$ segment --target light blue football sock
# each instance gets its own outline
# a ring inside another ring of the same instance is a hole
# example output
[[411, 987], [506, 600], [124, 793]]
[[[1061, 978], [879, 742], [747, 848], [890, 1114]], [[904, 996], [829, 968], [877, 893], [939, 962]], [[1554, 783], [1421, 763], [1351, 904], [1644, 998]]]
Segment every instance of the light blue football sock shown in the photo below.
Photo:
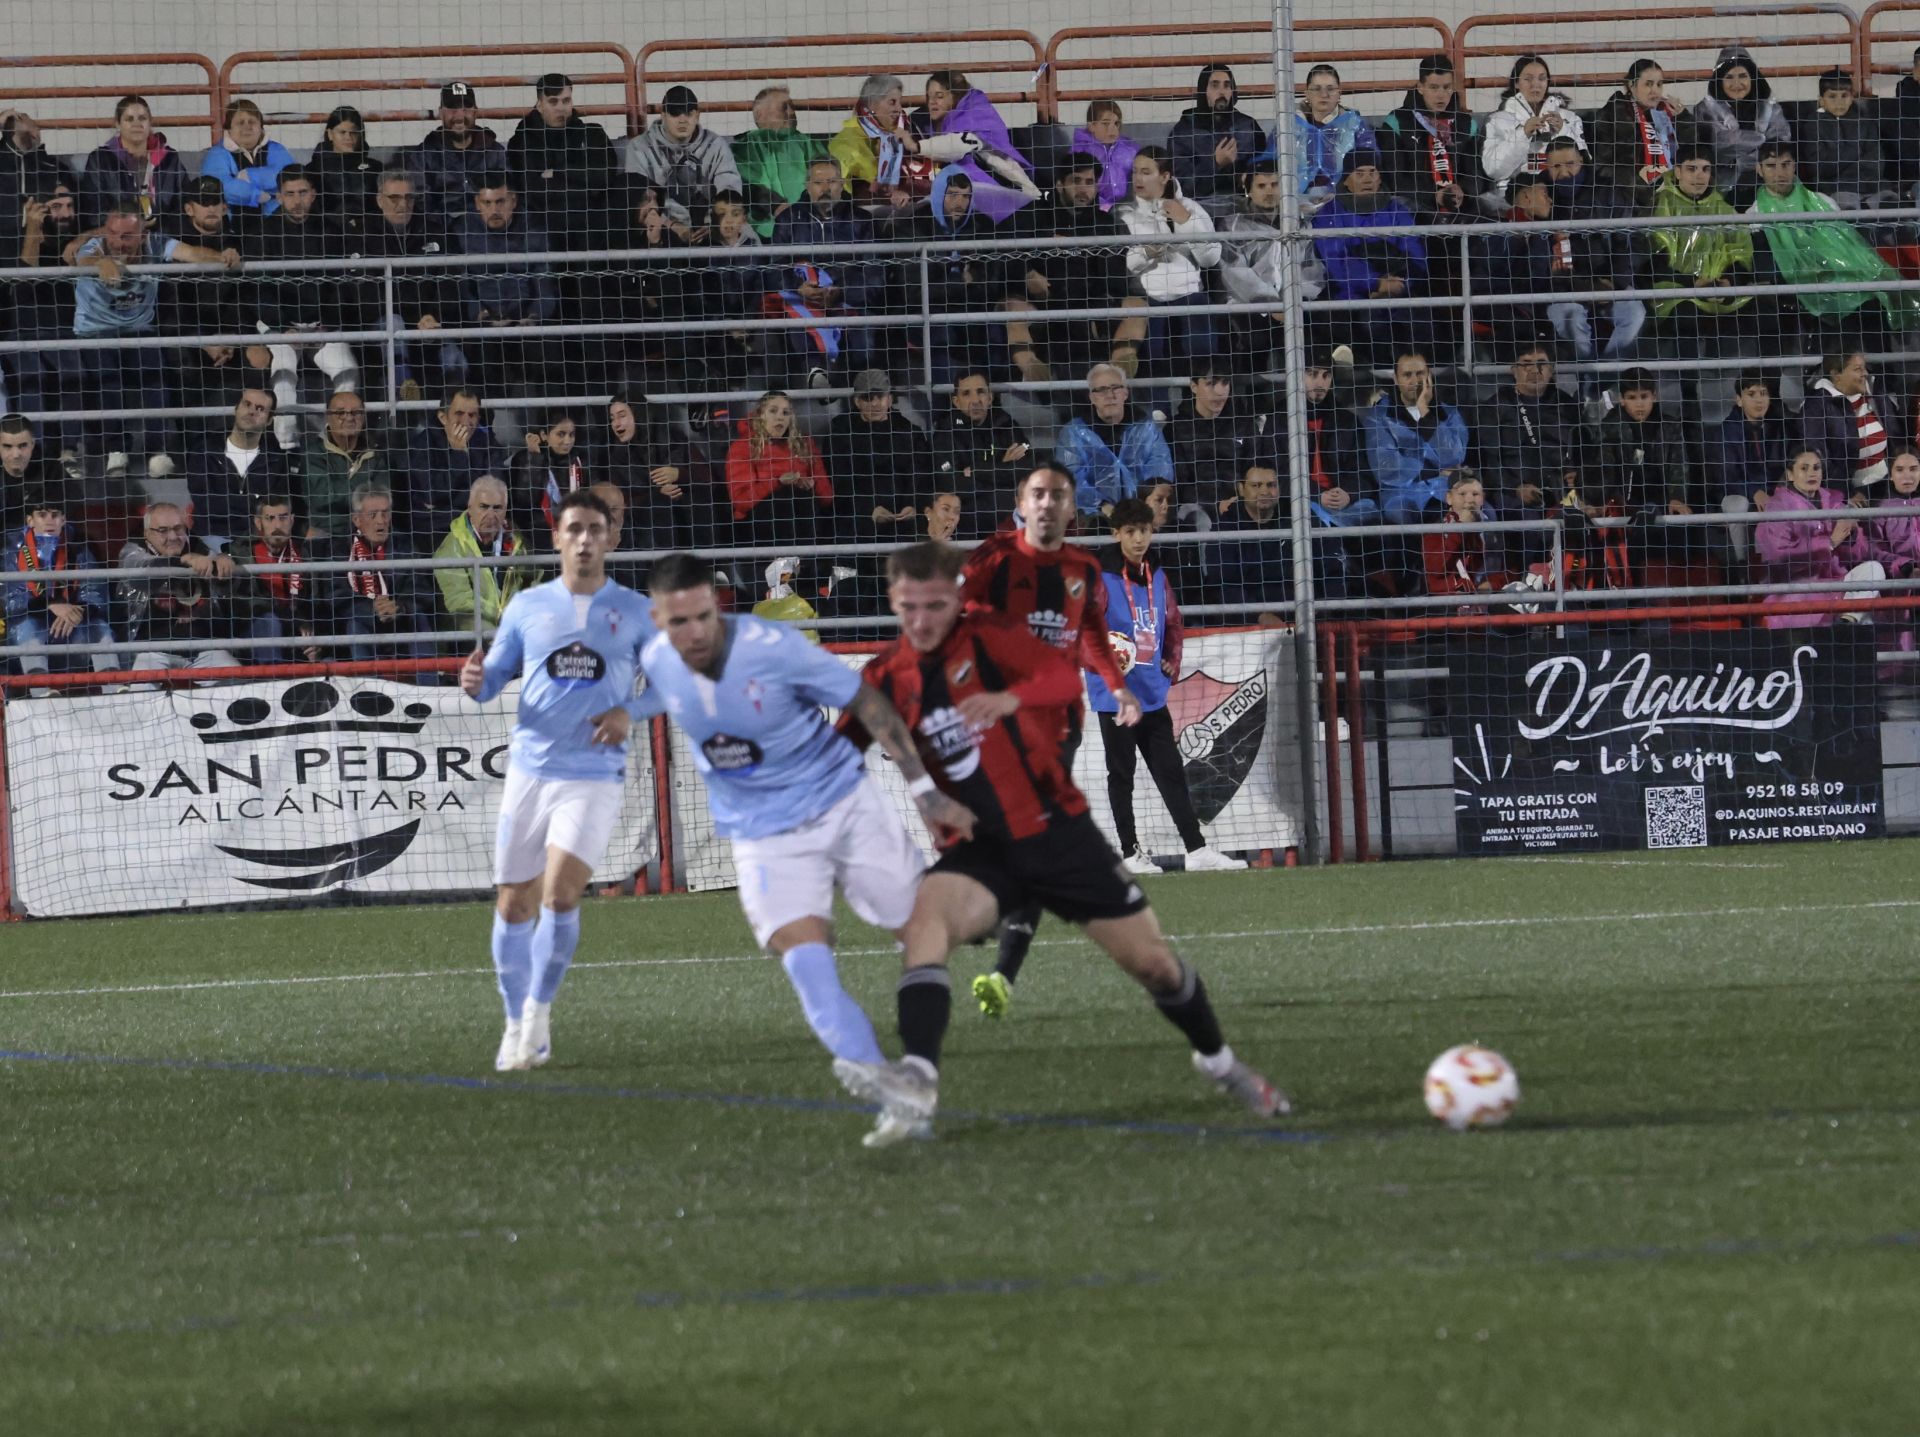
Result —
[[492, 932], [492, 952], [498, 985], [508, 1021], [519, 1021], [530, 982], [532, 946], [536, 925], [533, 920], [511, 925], [496, 910]]
[[801, 1001], [805, 1018], [824, 1046], [836, 1057], [869, 1064], [886, 1062], [869, 1017], [839, 981], [833, 949], [822, 942], [796, 945], [783, 956], [782, 965]]
[[560, 913], [543, 906], [531, 943], [532, 993], [537, 1002], [552, 1003], [578, 946], [580, 925], [580, 916], [577, 908]]

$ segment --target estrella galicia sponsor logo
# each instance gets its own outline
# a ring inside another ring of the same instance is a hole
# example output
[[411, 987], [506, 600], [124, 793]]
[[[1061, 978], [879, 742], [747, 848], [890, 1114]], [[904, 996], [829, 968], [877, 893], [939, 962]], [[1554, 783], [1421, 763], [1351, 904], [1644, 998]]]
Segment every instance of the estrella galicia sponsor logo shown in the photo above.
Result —
[[718, 771], [742, 774], [755, 770], [764, 760], [764, 752], [758, 744], [751, 740], [718, 733], [701, 742], [700, 749], [710, 767]]
[[1169, 691], [1168, 702], [1196, 813], [1202, 823], [1211, 823], [1224, 811], [1245, 782], [1260, 752], [1266, 728], [1267, 693], [1264, 673], [1257, 670], [1241, 682], [1224, 682], [1198, 670], [1180, 681]]
[[558, 685], [570, 688], [586, 687], [600, 682], [607, 672], [606, 660], [601, 654], [577, 640], [548, 654], [545, 666], [549, 677]]
[[385, 833], [362, 839], [301, 849], [255, 849], [219, 844], [217, 850], [242, 862], [268, 869], [306, 869], [310, 871], [255, 877], [243, 871], [237, 875], [241, 881], [256, 887], [293, 892], [315, 891], [378, 871], [396, 861], [407, 849], [418, 832], [422, 820], [415, 819]]

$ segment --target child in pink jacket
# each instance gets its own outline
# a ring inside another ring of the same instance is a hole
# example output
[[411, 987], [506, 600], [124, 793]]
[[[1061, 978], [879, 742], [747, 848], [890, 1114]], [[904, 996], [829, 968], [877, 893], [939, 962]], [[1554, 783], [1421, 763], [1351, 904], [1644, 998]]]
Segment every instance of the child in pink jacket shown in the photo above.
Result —
[[1910, 514], [1862, 518], [1862, 532], [1869, 557], [1881, 562], [1887, 573], [1895, 578], [1907, 578], [1920, 562], [1920, 454], [1904, 446], [1890, 452], [1890, 492], [1856, 496], [1855, 505], [1911, 510]]
[[[1785, 474], [1771, 496], [1766, 511], [1769, 518], [1755, 527], [1754, 548], [1759, 564], [1758, 582], [1787, 585], [1847, 579], [1886, 579], [1886, 569], [1871, 556], [1859, 520], [1846, 517], [1847, 501], [1841, 494], [1824, 486], [1824, 461], [1816, 450], [1801, 448], [1789, 454]], [[1770, 616], [1763, 621], [1767, 628], [1815, 627], [1832, 623], [1833, 613], [1808, 612]], [[1767, 598], [1768, 605], [1842, 599], [1842, 593], [1788, 592]], [[1873, 597], [1873, 593], [1853, 590], [1843, 597]], [[1843, 614], [1848, 618], [1861, 618], [1862, 614]]]

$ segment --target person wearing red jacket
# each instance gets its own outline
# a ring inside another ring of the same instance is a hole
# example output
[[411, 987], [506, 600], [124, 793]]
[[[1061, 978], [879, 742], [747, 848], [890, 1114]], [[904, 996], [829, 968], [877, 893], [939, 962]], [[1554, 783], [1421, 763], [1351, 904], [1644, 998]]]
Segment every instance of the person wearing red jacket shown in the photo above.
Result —
[[1439, 526], [1421, 537], [1426, 589], [1430, 595], [1487, 593], [1502, 587], [1507, 578], [1499, 551], [1499, 537], [1458, 528], [1493, 517], [1485, 511], [1485, 488], [1473, 469], [1464, 466], [1451, 476], [1444, 515]]
[[[1126, 688], [1112, 648], [1105, 618], [1105, 588], [1101, 565], [1089, 551], [1065, 542], [1076, 516], [1075, 482], [1070, 472], [1056, 464], [1042, 464], [1023, 478], [1016, 496], [1016, 513], [1023, 527], [987, 540], [966, 562], [962, 581], [968, 612], [996, 612], [1026, 623], [1031, 633], [1074, 662], [1098, 675], [1118, 698], [1114, 721], [1125, 728], [1137, 724], [1142, 713], [1137, 699]], [[1001, 1018], [1010, 1006], [1011, 991], [1032, 944], [1041, 909], [1037, 903], [1007, 913], [994, 972], [977, 977], [972, 990], [985, 1017]], [[1069, 775], [1083, 734], [1084, 705], [1077, 697], [1070, 710], [1062, 742], [1062, 762]]]
[[906, 1091], [886, 1103], [866, 1145], [876, 1147], [927, 1134], [937, 1103], [940, 1050], [951, 1012], [950, 955], [955, 948], [992, 930], [1003, 914], [1038, 904], [1075, 923], [1153, 996], [1161, 1011], [1190, 1041], [1195, 1069], [1259, 1118], [1289, 1113], [1290, 1099], [1228, 1048], [1203, 982], [1168, 944], [1143, 891], [1124, 870], [1090, 815], [1086, 797], [1073, 783], [1061, 742], [1069, 713], [1080, 705], [1080, 679], [1074, 662], [1010, 617], [962, 606], [960, 553], [933, 540], [897, 551], [888, 561], [889, 600], [902, 636], [871, 659], [862, 680], [880, 689], [911, 730], [929, 782], [975, 813], [973, 832], [963, 839], [948, 835], [918, 893], [904, 933], [905, 962], [896, 997]]
[[788, 395], [776, 389], [761, 396], [748, 419], [744, 435], [731, 443], [726, 460], [726, 480], [733, 519], [737, 525], [752, 525], [747, 537], [807, 544], [817, 540], [832, 509], [834, 494], [829, 474], [813, 441], [796, 429], [794, 408]]

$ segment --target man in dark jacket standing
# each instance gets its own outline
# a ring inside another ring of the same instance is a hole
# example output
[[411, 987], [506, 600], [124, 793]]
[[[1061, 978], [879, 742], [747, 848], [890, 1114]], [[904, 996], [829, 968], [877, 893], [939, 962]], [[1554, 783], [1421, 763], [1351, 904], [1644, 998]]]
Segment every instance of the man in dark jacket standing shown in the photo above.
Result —
[[1031, 469], [1032, 445], [1013, 418], [996, 405], [987, 373], [976, 369], [956, 376], [951, 407], [934, 421], [929, 435], [936, 492], [952, 493], [960, 500], [960, 517], [954, 537], [961, 539], [986, 538], [996, 530], [1002, 517], [1011, 514], [1017, 485]]
[[[833, 260], [832, 245], [872, 243], [876, 238], [873, 226], [845, 196], [844, 179], [839, 161], [827, 156], [810, 162], [803, 197], [776, 216], [771, 242], [774, 246], [809, 246], [809, 259], [818, 266]], [[857, 312], [877, 308], [885, 302], [886, 263], [833, 263], [846, 304]], [[791, 256], [779, 262], [783, 267], [796, 262]]]
[[[1487, 497], [1501, 519], [1541, 519], [1578, 480], [1581, 407], [1554, 384], [1555, 366], [1546, 344], [1525, 340], [1516, 347], [1509, 369], [1510, 379], [1480, 400], [1471, 423], [1472, 461], [1485, 486]], [[1543, 533], [1512, 534], [1530, 563], [1545, 559], [1551, 537]]]
[[[252, 289], [261, 333], [338, 330], [353, 326], [361, 311], [356, 286], [337, 273], [297, 271], [260, 276]], [[289, 164], [282, 169], [277, 180], [278, 209], [258, 222], [252, 255], [267, 261], [327, 260], [345, 257], [348, 242], [343, 228], [317, 211], [317, 191], [303, 165]], [[299, 363], [305, 355], [327, 380], [330, 392], [358, 389], [359, 373], [355, 352], [344, 342], [332, 341], [311, 346], [283, 342], [269, 345], [272, 390], [278, 402], [274, 428], [283, 449], [297, 449], [300, 427], [293, 410], [299, 399]]]
[[1852, 74], [1842, 67], [1821, 75], [1817, 103], [1795, 122], [1793, 142], [1801, 180], [1811, 189], [1830, 197], [1842, 211], [1879, 206], [1897, 201], [1894, 165], [1883, 152], [1887, 139], [1876, 104], [1856, 98]]
[[290, 463], [270, 432], [275, 407], [273, 395], [261, 387], [249, 387], [241, 394], [226, 436], [188, 451], [185, 476], [192, 501], [195, 531], [212, 545], [238, 545], [251, 532], [255, 497], [265, 494], [290, 495], [295, 492]]
[[[1007, 303], [1014, 311], [1127, 307], [1146, 311], [1146, 299], [1130, 292], [1125, 248], [1046, 248], [1045, 241], [1051, 238], [1125, 236], [1128, 228], [1099, 206], [1100, 161], [1092, 155], [1077, 151], [1069, 156], [1047, 201], [1023, 207], [1011, 221], [1017, 232], [1034, 240], [1037, 248], [1025, 256], [1025, 283]], [[1116, 362], [1131, 375], [1138, 368], [1138, 348], [1147, 336], [1147, 321], [1143, 318], [1014, 322], [1007, 327], [1013, 360], [1025, 379], [1041, 383], [1051, 379], [1054, 370], [1077, 373], [1097, 362]]]
[[405, 475], [393, 522], [404, 537], [437, 542], [465, 506], [473, 481], [486, 475], [501, 476], [506, 473], [506, 456], [495, 446], [490, 429], [484, 423], [481, 397], [477, 391], [463, 385], [446, 392], [435, 420], [410, 437], [403, 462]]
[[[350, 243], [351, 253], [372, 257], [399, 258], [445, 254], [448, 237], [437, 220], [430, 224], [419, 208], [417, 181], [403, 169], [384, 172], [375, 187], [376, 216], [368, 219]], [[431, 330], [458, 320], [458, 284], [445, 273], [413, 268], [394, 272], [390, 308], [385, 283], [363, 287], [367, 308], [363, 324], [375, 328], [400, 326], [408, 330]], [[464, 373], [468, 363], [459, 347], [428, 336], [403, 344], [401, 397], [410, 401], [448, 388], [447, 373]], [[408, 421], [395, 418], [396, 428]]]
[[[488, 266], [469, 270], [461, 284], [462, 322], [494, 331], [498, 337], [464, 342], [461, 349], [480, 373], [482, 386], [500, 393], [539, 392], [566, 387], [567, 351], [563, 342], [524, 335], [527, 326], [558, 321], [562, 312], [557, 283], [545, 265], [520, 267]], [[450, 232], [451, 248], [468, 255], [537, 254], [551, 248], [548, 236], [520, 210], [518, 197], [504, 170], [483, 176], [471, 209]]]
[[[926, 273], [927, 303], [929, 313], [982, 312], [1001, 308], [1008, 295], [1008, 267], [1002, 257], [991, 253], [953, 251], [930, 254]], [[973, 181], [959, 166], [946, 166], [935, 175], [929, 198], [914, 210], [902, 236], [935, 244], [995, 238], [995, 223], [973, 203]], [[999, 325], [935, 323], [931, 328], [931, 365], [935, 384], [948, 384], [959, 372], [997, 362], [1003, 330]]]
[[834, 487], [834, 511], [841, 537], [846, 542], [905, 541], [913, 536], [919, 501], [931, 489], [932, 459], [923, 433], [895, 410], [890, 380], [882, 369], [864, 369], [853, 379], [853, 407], [830, 422], [821, 451]]
[[454, 81], [441, 89], [439, 111], [440, 126], [402, 156], [405, 170], [414, 180], [422, 209], [430, 224], [446, 230], [471, 210], [482, 177], [508, 168], [508, 155], [491, 130], [478, 123], [476, 93], [465, 81]]
[[1382, 166], [1387, 189], [1409, 206], [1421, 224], [1464, 222], [1474, 218], [1469, 201], [1485, 185], [1481, 164], [1481, 131], [1478, 121], [1466, 111], [1456, 90], [1456, 74], [1451, 60], [1444, 54], [1430, 55], [1419, 63], [1416, 86], [1407, 92], [1400, 107], [1389, 114], [1378, 131]]
[[542, 75], [536, 83], [536, 102], [506, 145], [508, 173], [527, 218], [542, 226], [558, 248], [584, 248], [584, 240], [603, 226], [598, 217], [605, 211], [620, 161], [603, 127], [584, 121], [575, 112], [572, 80], [556, 72]]
[[[275, 284], [283, 277], [265, 276], [254, 282], [200, 277], [189, 283], [164, 285], [161, 289], [159, 323], [166, 332], [184, 335], [228, 335], [253, 329], [255, 316], [250, 294], [259, 283]], [[182, 242], [215, 251], [255, 252], [256, 246], [229, 210], [221, 181], [215, 176], [201, 176], [187, 182], [180, 213], [160, 217], [159, 231]], [[244, 386], [259, 379], [259, 372], [247, 363], [246, 346], [191, 344], [181, 346], [176, 377], [183, 406], [208, 407], [233, 404]], [[217, 420], [186, 422], [189, 450], [196, 440], [214, 441], [220, 432]]]
[[1237, 402], [1234, 377], [1225, 358], [1200, 361], [1189, 383], [1190, 396], [1169, 420], [1164, 434], [1174, 462], [1174, 480], [1179, 493], [1207, 508], [1233, 497], [1241, 477], [1250, 465], [1274, 463], [1273, 440], [1266, 415], [1251, 412], [1253, 406]]
[[1216, 197], [1231, 198], [1237, 191], [1236, 175], [1266, 150], [1267, 136], [1259, 122], [1237, 109], [1238, 91], [1231, 67], [1216, 61], [1202, 68], [1195, 83], [1195, 103], [1182, 113], [1169, 132], [1168, 141], [1174, 172], [1186, 194], [1203, 202]]
[[21, 238], [24, 203], [31, 199], [43, 199], [59, 185], [72, 182], [59, 160], [42, 148], [39, 124], [22, 110], [0, 109], [0, 248], [11, 265]]

